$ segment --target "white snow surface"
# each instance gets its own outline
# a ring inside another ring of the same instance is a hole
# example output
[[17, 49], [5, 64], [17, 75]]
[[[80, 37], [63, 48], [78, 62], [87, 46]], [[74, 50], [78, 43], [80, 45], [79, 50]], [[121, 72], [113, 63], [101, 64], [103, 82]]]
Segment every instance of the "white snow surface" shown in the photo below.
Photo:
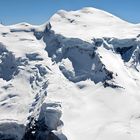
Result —
[[129, 23], [111, 14], [101, 10], [93, 8], [87, 7], [77, 11], [67, 11], [69, 12], [62, 10], [58, 11], [50, 20], [50, 21], [52, 25], [52, 29], [55, 30], [56, 33], [61, 34], [67, 37], [78, 38], [80, 38], [84, 40], [89, 41], [94, 37], [108, 37], [127, 38], [131, 38], [136, 36], [139, 31], [140, 33], [140, 26], [137, 24], [135, 24]]
[[[0, 114], [1, 112], [0, 119], [0, 133], [7, 134], [12, 133], [5, 131], [6, 124], [2, 130], [3, 122], [10, 124], [15, 122], [26, 125], [28, 116], [35, 115], [36, 119], [40, 116], [38, 110], [44, 103], [49, 104], [46, 108], [46, 115], [51, 115], [46, 117], [46, 122], [55, 132], [61, 140], [65, 139], [60, 135], [61, 131], [66, 136], [68, 140], [136, 140], [140, 139], [140, 54], [140, 25], [129, 23], [104, 11], [93, 8], [84, 8], [80, 10], [68, 12], [63, 10], [58, 11], [49, 21], [49, 22], [40, 26], [36, 26], [24, 23], [8, 26], [0, 25]], [[63, 122], [60, 123], [60, 117]], [[14, 134], [16, 130], [12, 130]]]

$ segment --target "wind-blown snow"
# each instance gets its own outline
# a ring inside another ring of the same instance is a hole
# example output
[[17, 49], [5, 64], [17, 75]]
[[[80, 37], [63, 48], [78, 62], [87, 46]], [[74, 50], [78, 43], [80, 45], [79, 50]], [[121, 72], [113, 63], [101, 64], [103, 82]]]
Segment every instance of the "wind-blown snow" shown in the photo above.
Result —
[[0, 140], [10, 139], [19, 140], [35, 139], [44, 139], [63, 140], [124, 140], [136, 140], [140, 139], [140, 72], [140, 26], [122, 20], [104, 11], [93, 8], [85, 8], [78, 11], [71, 11], [69, 12], [62, 10], [53, 15], [49, 22], [40, 26], [36, 26], [24, 23], [8, 26], [0, 25], [0, 113]]

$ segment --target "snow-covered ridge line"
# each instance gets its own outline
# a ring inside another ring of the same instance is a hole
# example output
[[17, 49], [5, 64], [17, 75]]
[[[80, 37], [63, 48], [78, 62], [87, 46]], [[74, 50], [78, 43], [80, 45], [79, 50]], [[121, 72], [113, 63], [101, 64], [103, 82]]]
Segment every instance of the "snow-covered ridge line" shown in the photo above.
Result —
[[135, 24], [129, 23], [109, 13], [95, 8], [88, 7], [77, 11], [69, 11], [61, 10], [59, 11], [50, 18], [50, 22], [51, 22], [53, 28], [52, 28], [56, 33], [61, 34], [67, 37], [70, 37], [81, 38], [82, 40], [89, 41], [94, 37], [107, 37], [126, 38], [132, 38], [138, 35], [140, 31], [140, 29], [139, 25]]

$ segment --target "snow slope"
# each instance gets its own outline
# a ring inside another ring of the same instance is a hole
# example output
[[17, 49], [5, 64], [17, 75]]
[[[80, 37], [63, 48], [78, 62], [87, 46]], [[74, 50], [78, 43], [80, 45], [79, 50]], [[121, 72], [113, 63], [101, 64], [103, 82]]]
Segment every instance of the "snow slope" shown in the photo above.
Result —
[[58, 11], [55, 15], [54, 14], [50, 20], [50, 21], [52, 25], [52, 29], [55, 30], [56, 33], [61, 34], [67, 37], [78, 38], [79, 38], [86, 41], [91, 41], [92, 38], [93, 40], [93, 37], [108, 37], [127, 38], [132, 38], [137, 36], [137, 35], [140, 31], [140, 26], [137, 24], [135, 25], [127, 22], [111, 14], [104, 11], [98, 9], [92, 8], [87, 7], [77, 11], [69, 11], [69, 12], [62, 10]]
[[0, 113], [0, 140], [11, 139], [17, 140], [39, 139], [46, 140], [46, 138], [56, 140], [138, 140], [140, 136], [140, 71], [140, 28], [139, 24], [135, 25], [122, 20], [104, 11], [93, 8], [84, 8], [80, 10], [68, 12], [63, 10], [58, 11], [47, 23], [39, 26], [32, 25], [24, 23], [8, 26], [0, 25]]

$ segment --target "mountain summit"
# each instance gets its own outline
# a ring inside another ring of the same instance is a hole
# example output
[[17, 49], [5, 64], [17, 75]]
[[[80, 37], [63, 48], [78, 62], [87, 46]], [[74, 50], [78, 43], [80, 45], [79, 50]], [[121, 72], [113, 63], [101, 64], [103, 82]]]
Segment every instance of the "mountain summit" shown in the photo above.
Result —
[[84, 8], [77, 11], [67, 11], [61, 10], [54, 14], [47, 23], [39, 26], [31, 25], [27, 23], [21, 23], [9, 26], [0, 25], [0, 113], [0, 140], [88, 140], [138, 140], [140, 137], [140, 87], [140, 26], [124, 21], [117, 17], [104, 11], [93, 8]]
[[137, 36], [137, 35], [140, 31], [140, 26], [136, 24], [129, 23], [111, 14], [101, 10], [89, 7], [76, 11], [67, 11], [61, 10], [56, 13], [50, 20], [51, 23], [53, 28], [51, 29], [55, 30], [55, 32], [59, 34], [63, 34], [64, 36], [71, 37], [80, 38], [84, 40], [90, 40], [94, 37], [110, 37], [125, 38], [129, 38]]

